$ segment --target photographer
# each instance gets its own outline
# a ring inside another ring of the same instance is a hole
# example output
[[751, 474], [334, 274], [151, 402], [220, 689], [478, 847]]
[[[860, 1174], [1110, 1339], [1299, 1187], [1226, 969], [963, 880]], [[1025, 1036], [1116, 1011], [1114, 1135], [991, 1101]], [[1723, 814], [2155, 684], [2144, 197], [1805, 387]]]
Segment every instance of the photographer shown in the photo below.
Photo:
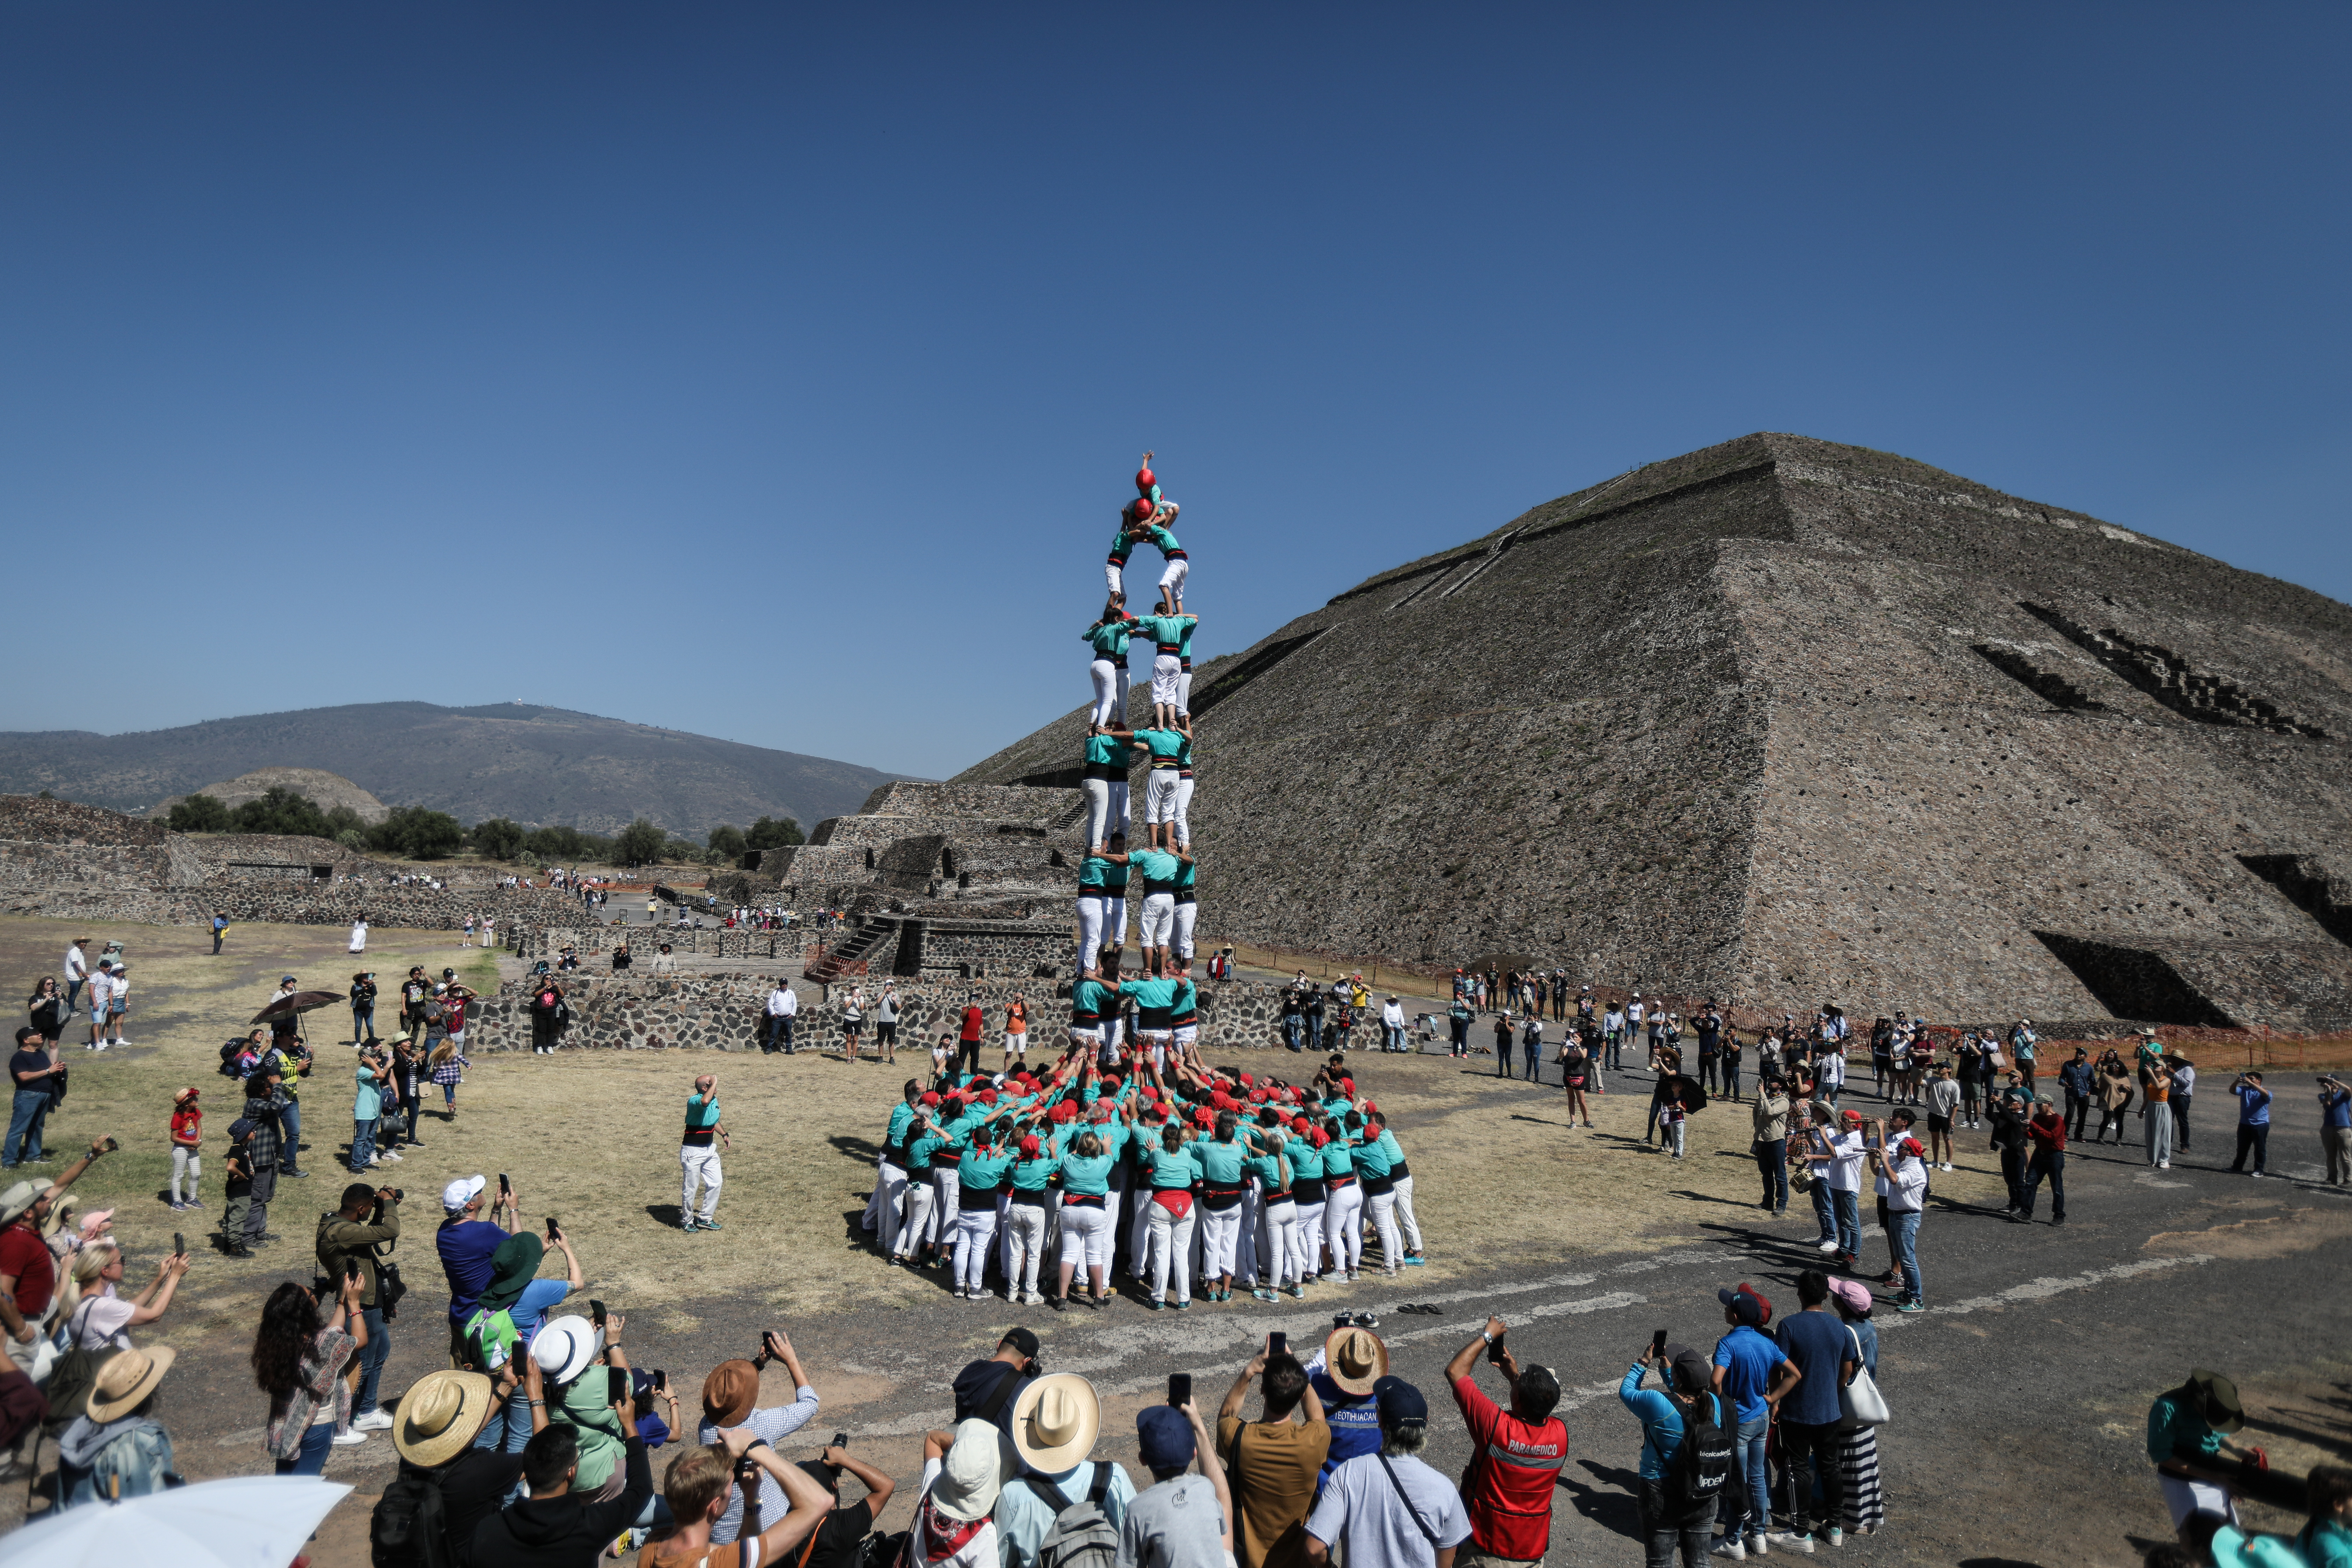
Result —
[[[1720, 1395], [1712, 1392], [1713, 1370], [1706, 1358], [1687, 1346], [1646, 1344], [1620, 1384], [1620, 1399], [1643, 1426], [1643, 1441], [1639, 1461], [1639, 1508], [1647, 1568], [1671, 1568], [1678, 1545], [1685, 1568], [1697, 1568], [1707, 1557], [1711, 1523], [1717, 1499], [1691, 1500], [1675, 1484], [1683, 1446], [1698, 1438], [1693, 1424], [1701, 1400], [1710, 1401], [1710, 1426], [1726, 1431], [1733, 1427]], [[1643, 1389], [1646, 1371], [1655, 1368], [1666, 1391]], [[1809, 1537], [1794, 1550], [1811, 1552]]]
[[[788, 1464], [772, 1447], [746, 1428], [725, 1431], [720, 1444], [684, 1453], [669, 1463], [662, 1494], [677, 1525], [674, 1533], [646, 1549], [638, 1561], [648, 1568], [708, 1568], [719, 1545], [718, 1521], [730, 1512], [740, 1520], [741, 1504], [738, 1478], [757, 1473], [763, 1494], [772, 1489], [790, 1500], [790, 1510], [780, 1512], [739, 1560], [748, 1568], [791, 1563], [802, 1568], [827, 1559], [822, 1540], [811, 1540], [855, 1511], [833, 1509], [835, 1499], [816, 1476], [822, 1466]], [[856, 1536], [846, 1559], [836, 1552], [829, 1561], [855, 1563]], [[827, 1449], [828, 1461], [840, 1450]]]
[[[787, 1335], [777, 1329], [763, 1331], [760, 1353], [752, 1360], [731, 1359], [718, 1365], [705, 1380], [701, 1394], [702, 1416], [695, 1438], [705, 1445], [719, 1442], [727, 1430], [744, 1426], [760, 1440], [774, 1445], [814, 1418], [821, 1404], [816, 1390], [810, 1385]], [[795, 1401], [786, 1406], [757, 1407], [761, 1371], [772, 1361], [782, 1363], [795, 1386]], [[710, 1535], [716, 1544], [734, 1542], [741, 1526], [742, 1500], [740, 1492], [730, 1496]], [[783, 1491], [772, 1475], [763, 1478], [760, 1492], [760, 1518], [770, 1521], [782, 1520], [788, 1504]]]
[[[593, 1366], [592, 1331], [583, 1320], [567, 1317], [551, 1324], [531, 1352], [537, 1373], [570, 1381], [562, 1420], [550, 1419], [541, 1396], [559, 1398], [541, 1384], [533, 1395], [534, 1424], [545, 1420], [524, 1448], [522, 1469], [530, 1498], [485, 1517], [474, 1531], [470, 1560], [475, 1568], [595, 1568], [601, 1554], [623, 1531], [645, 1514], [655, 1492], [646, 1449], [625, 1416], [627, 1396], [593, 1413], [590, 1406], [609, 1389], [602, 1369]], [[607, 1430], [627, 1432], [616, 1453], [597, 1454]], [[616, 1333], [621, 1321], [614, 1316], [608, 1323]]]
[[2243, 1173], [2250, 1151], [2253, 1158], [2252, 1175], [2257, 1179], [2266, 1174], [2267, 1139], [2270, 1127], [2272, 1095], [2264, 1087], [2260, 1072], [2247, 1072], [2234, 1080], [2230, 1089], [2241, 1104], [2235, 1160], [2230, 1169], [2232, 1173]]
[[363, 1432], [390, 1429], [393, 1418], [378, 1408], [377, 1394], [380, 1373], [391, 1346], [383, 1309], [387, 1305], [378, 1243], [396, 1243], [400, 1233], [398, 1205], [404, 1194], [394, 1188], [372, 1189], [362, 1182], [345, 1187], [340, 1210], [320, 1215], [314, 1245], [320, 1277], [338, 1285], [356, 1277], [366, 1331], [359, 1357], [361, 1379], [352, 1405], [352, 1429]]
[[[1305, 1521], [1315, 1497], [1331, 1436], [1321, 1405], [1297, 1359], [1286, 1350], [1276, 1354], [1270, 1348], [1262, 1351], [1244, 1367], [1223, 1400], [1217, 1421], [1217, 1445], [1224, 1460], [1236, 1512], [1233, 1535], [1241, 1568], [1302, 1568], [1305, 1558]], [[1258, 1421], [1246, 1424], [1241, 1417], [1248, 1387], [1254, 1379], [1258, 1381], [1263, 1410]]]
[[2326, 1180], [2332, 1185], [2352, 1184], [2352, 1088], [2334, 1077], [2323, 1076], [2317, 1079], [2322, 1124], [2321, 1138], [2326, 1163]]
[[955, 1423], [976, 1417], [994, 1423], [1010, 1437], [1014, 1435], [1013, 1412], [1028, 1384], [1043, 1373], [1037, 1358], [1041, 1343], [1033, 1331], [1017, 1326], [1006, 1332], [992, 1358], [965, 1364], [953, 1382]]
[[[1462, 1565], [1536, 1563], [1549, 1551], [1554, 1484], [1566, 1458], [1567, 1427], [1551, 1415], [1561, 1392], [1555, 1373], [1535, 1363], [1522, 1369], [1504, 1342], [1507, 1325], [1491, 1315], [1483, 1331], [1462, 1347], [1444, 1372], [1476, 1448], [1460, 1488], [1471, 1527], [1471, 1549]], [[1505, 1412], [1479, 1389], [1474, 1376], [1481, 1354], [1501, 1373], [1510, 1391], [1510, 1411]]]

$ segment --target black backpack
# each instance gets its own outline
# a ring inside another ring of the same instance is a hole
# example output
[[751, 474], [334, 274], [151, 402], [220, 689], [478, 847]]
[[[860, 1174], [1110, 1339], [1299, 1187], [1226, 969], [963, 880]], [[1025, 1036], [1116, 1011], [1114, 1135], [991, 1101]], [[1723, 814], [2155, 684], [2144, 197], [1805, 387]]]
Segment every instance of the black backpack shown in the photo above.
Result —
[[438, 1471], [420, 1468], [404, 1459], [400, 1462], [395, 1479], [386, 1487], [371, 1516], [369, 1540], [373, 1568], [447, 1568], [450, 1559], [446, 1540], [446, 1517]]
[[1734, 1432], [1721, 1422], [1722, 1402], [1719, 1394], [1708, 1394], [1687, 1403], [1674, 1401], [1684, 1415], [1685, 1437], [1672, 1461], [1668, 1480], [1669, 1500], [1675, 1506], [1695, 1511], [1703, 1504], [1711, 1506], [1720, 1496], [1733, 1469]]

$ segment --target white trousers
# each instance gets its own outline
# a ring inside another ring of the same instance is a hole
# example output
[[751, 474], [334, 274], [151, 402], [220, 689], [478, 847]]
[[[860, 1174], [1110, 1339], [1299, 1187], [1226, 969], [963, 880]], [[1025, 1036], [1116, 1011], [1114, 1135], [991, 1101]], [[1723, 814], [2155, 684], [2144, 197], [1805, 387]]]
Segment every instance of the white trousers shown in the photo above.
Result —
[[1097, 955], [1104, 944], [1107, 900], [1090, 893], [1082, 893], [1075, 901], [1075, 913], [1078, 930], [1076, 948], [1077, 966], [1081, 971], [1095, 967]]
[[957, 1211], [953, 1223], [954, 1247], [954, 1273], [959, 1290], [979, 1291], [985, 1270], [988, 1247], [997, 1218], [993, 1207]]
[[1189, 700], [1192, 683], [1192, 671], [1189, 668], [1183, 668], [1179, 679], [1178, 706], [1180, 713], [1189, 716], [1190, 712]]
[[1017, 1289], [1022, 1293], [1034, 1293], [1036, 1288], [1040, 1260], [1044, 1251], [1048, 1212], [1042, 1205], [1034, 1206], [1013, 1203], [1009, 1206], [1007, 1228], [1015, 1268], [1007, 1273], [1008, 1281], [1018, 1280]]
[[1164, 1299], [1172, 1268], [1177, 1301], [1190, 1302], [1191, 1295], [1190, 1255], [1197, 1219], [1197, 1210], [1178, 1220], [1165, 1205], [1147, 1198], [1145, 1203], [1150, 1254], [1149, 1292], [1151, 1300]]
[[1141, 905], [1140, 942], [1146, 948], [1168, 946], [1173, 930], [1175, 903], [1172, 893], [1153, 893], [1146, 896]]
[[1106, 945], [1120, 948], [1125, 946], [1129, 917], [1124, 889], [1117, 889], [1102, 898]]
[[1295, 1254], [1298, 1267], [1297, 1279], [1308, 1279], [1319, 1272], [1324, 1234], [1323, 1224], [1326, 1205], [1322, 1200], [1310, 1203], [1294, 1201], [1295, 1223]]
[[1090, 715], [1091, 722], [1097, 726], [1108, 726], [1119, 704], [1119, 697], [1124, 685], [1122, 668], [1108, 659], [1097, 658], [1090, 663], [1089, 671], [1094, 700]]
[[1245, 1181], [1239, 1212], [1240, 1226], [1236, 1253], [1236, 1274], [1244, 1286], [1255, 1286], [1265, 1272], [1262, 1253], [1262, 1188], [1255, 1177]]
[[904, 1194], [906, 1208], [892, 1254], [903, 1259], [911, 1258], [917, 1247], [925, 1241], [931, 1226], [935, 1191], [929, 1181], [910, 1181], [907, 1183]]
[[1181, 665], [1176, 654], [1155, 654], [1150, 681], [1151, 700], [1155, 706], [1165, 705], [1173, 708], [1178, 704], [1181, 693]]
[[1138, 1184], [1131, 1190], [1129, 1200], [1130, 1207], [1130, 1232], [1129, 1239], [1131, 1269], [1139, 1280], [1148, 1278], [1150, 1253], [1149, 1238], [1151, 1212], [1160, 1206], [1150, 1202], [1152, 1189], [1148, 1185]]
[[[679, 1152], [682, 1177], [681, 1222], [694, 1217], [705, 1223], [711, 1220], [723, 1180], [719, 1149], [714, 1146], [682, 1145]], [[698, 1215], [695, 1204], [698, 1183], [701, 1188], [701, 1205]]]
[[1178, 774], [1174, 769], [1153, 768], [1148, 773], [1145, 802], [1147, 825], [1173, 822], [1175, 816]]
[[933, 1175], [934, 1190], [934, 1205], [929, 1235], [923, 1239], [946, 1247], [953, 1246], [960, 1197], [960, 1174], [956, 1170], [935, 1168]]
[[1362, 1191], [1360, 1182], [1351, 1182], [1342, 1187], [1328, 1191], [1323, 1217], [1323, 1239], [1331, 1255], [1333, 1269], [1353, 1272], [1360, 1266], [1361, 1242]]
[[1395, 1184], [1396, 1216], [1404, 1235], [1407, 1250], [1416, 1255], [1423, 1251], [1423, 1237], [1412, 1206], [1413, 1177], [1407, 1175], [1397, 1179]]
[[1112, 1215], [1110, 1204], [1118, 1194], [1113, 1194], [1102, 1205], [1065, 1203], [1061, 1211], [1061, 1237], [1059, 1260], [1062, 1264], [1108, 1272], [1112, 1247]]
[[1393, 1272], [1400, 1268], [1403, 1249], [1401, 1233], [1396, 1218], [1396, 1194], [1392, 1188], [1390, 1192], [1371, 1195], [1368, 1200], [1370, 1215], [1380, 1237], [1387, 1271]]
[[1267, 1247], [1268, 1265], [1265, 1279], [1268, 1285], [1276, 1288], [1298, 1283], [1312, 1261], [1304, 1253], [1299, 1227], [1299, 1209], [1293, 1199], [1284, 1198], [1263, 1205], [1262, 1225]]
[[1123, 833], [1126, 825], [1123, 819], [1114, 819], [1112, 806], [1114, 790], [1124, 787], [1113, 780], [1088, 778], [1081, 781], [1087, 806], [1086, 844], [1089, 847], [1108, 842], [1108, 836], [1114, 826]]
[[1176, 842], [1180, 847], [1189, 848], [1189, 805], [1193, 795], [1196, 779], [1180, 774], [1175, 788], [1172, 814], [1168, 819], [1174, 825]]
[[[1124, 777], [1111, 781], [1110, 809], [1108, 832], [1125, 836], [1129, 828], [1130, 807], [1130, 784]], [[1124, 723], [1123, 710], [1118, 721]], [[1099, 842], [1108, 842], [1107, 838]]]
[[189, 1198], [196, 1197], [201, 1172], [199, 1150], [183, 1145], [174, 1144], [172, 1150], [172, 1173], [170, 1188], [172, 1202], [182, 1202], [182, 1185], [184, 1175]]
[[1189, 574], [1189, 558], [1181, 557], [1167, 562], [1159, 582], [1159, 586], [1172, 605], [1181, 596]]
[[899, 1217], [908, 1183], [905, 1170], [886, 1158], [878, 1164], [875, 1198], [879, 1201], [869, 1205], [869, 1212], [875, 1219], [881, 1248], [887, 1256], [895, 1249], [899, 1226]]
[[1200, 1212], [1200, 1227], [1202, 1238], [1202, 1274], [1204, 1279], [1221, 1278], [1236, 1272], [1236, 1256], [1243, 1210], [1238, 1201], [1233, 1207], [1216, 1211], [1202, 1205]]
[[1174, 903], [1172, 911], [1173, 924], [1172, 944], [1177, 955], [1189, 960], [1193, 954], [1198, 910], [1197, 901], [1189, 900]]
[[1115, 597], [1123, 595], [1123, 569], [1121, 563], [1114, 561], [1106, 561], [1107, 593]]

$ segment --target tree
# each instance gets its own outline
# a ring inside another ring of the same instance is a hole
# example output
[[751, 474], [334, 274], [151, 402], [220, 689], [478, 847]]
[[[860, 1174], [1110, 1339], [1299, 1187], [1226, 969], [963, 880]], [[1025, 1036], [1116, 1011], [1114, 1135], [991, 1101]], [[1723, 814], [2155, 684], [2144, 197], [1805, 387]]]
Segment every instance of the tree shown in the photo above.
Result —
[[615, 856], [625, 865], [651, 864], [660, 858], [668, 837], [662, 829], [640, 816], [618, 835], [614, 846]]
[[746, 853], [748, 846], [744, 832], [731, 826], [723, 824], [711, 829], [708, 837], [708, 846], [713, 856], [722, 862], [730, 862], [739, 859]]
[[805, 838], [795, 819], [788, 816], [777, 820], [762, 815], [755, 823], [745, 837], [745, 851], [757, 851], [803, 844]]
[[332, 838], [338, 828], [310, 799], [282, 786], [272, 786], [260, 797], [239, 805], [232, 815], [233, 831], [242, 834], [299, 836]]
[[416, 859], [436, 859], [455, 854], [463, 844], [464, 831], [454, 816], [417, 805], [394, 808], [383, 822], [376, 826], [369, 836], [375, 848]]
[[478, 853], [488, 859], [512, 862], [522, 853], [527, 833], [520, 825], [503, 816], [478, 822], [471, 830], [471, 841]]
[[661, 849], [659, 858], [665, 860], [690, 864], [703, 863], [706, 853], [704, 848], [682, 838], [673, 837], [667, 839]]
[[195, 794], [186, 797], [173, 806], [166, 818], [166, 827], [173, 831], [186, 833], [225, 833], [232, 830], [232, 816], [227, 807], [216, 798], [204, 794]]

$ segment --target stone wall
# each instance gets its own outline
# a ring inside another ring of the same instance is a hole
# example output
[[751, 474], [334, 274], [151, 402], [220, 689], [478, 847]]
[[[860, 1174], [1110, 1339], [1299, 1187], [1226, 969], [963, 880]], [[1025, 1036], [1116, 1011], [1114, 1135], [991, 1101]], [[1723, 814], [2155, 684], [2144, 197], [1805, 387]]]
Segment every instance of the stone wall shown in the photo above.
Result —
[[26, 795], [0, 795], [0, 840], [18, 840], [60, 845], [162, 847], [166, 831], [162, 822], [149, 822], [102, 807]]

